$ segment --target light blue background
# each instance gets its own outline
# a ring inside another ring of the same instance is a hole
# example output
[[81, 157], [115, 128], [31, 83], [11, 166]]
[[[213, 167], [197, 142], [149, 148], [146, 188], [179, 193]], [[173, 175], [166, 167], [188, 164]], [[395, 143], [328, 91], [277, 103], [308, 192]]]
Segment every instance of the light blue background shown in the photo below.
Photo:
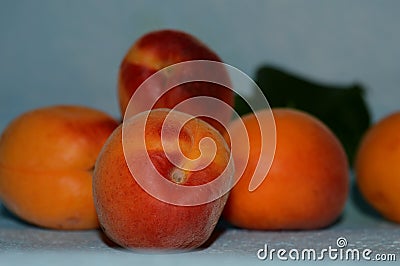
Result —
[[186, 31], [196, 36], [217, 52], [225, 61], [253, 77], [257, 68], [264, 63], [276, 65], [318, 81], [348, 84], [357, 81], [367, 86], [367, 98], [374, 120], [399, 109], [400, 57], [400, 1], [231, 1], [123, 1], [89, 0], [55, 1], [49, 0], [27, 1], [1, 0], [0, 5], [0, 131], [15, 117], [30, 109], [53, 104], [82, 104], [97, 108], [119, 117], [116, 84], [119, 65], [127, 50], [135, 40], [148, 31], [163, 28], [174, 28]]

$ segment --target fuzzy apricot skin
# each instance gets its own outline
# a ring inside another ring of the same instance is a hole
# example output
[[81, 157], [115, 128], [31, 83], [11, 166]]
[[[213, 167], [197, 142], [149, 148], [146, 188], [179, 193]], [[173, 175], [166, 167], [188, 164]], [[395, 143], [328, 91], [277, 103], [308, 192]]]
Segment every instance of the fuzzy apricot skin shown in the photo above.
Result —
[[[222, 62], [221, 58], [211, 49], [204, 43], [194, 36], [182, 31], [165, 29], [150, 32], [142, 36], [134, 42], [125, 55], [120, 65], [118, 77], [118, 96], [122, 115], [124, 115], [130, 100], [132, 96], [143, 82], [156, 72], [164, 68], [178, 63], [196, 60], [206, 60], [218, 62]], [[150, 96], [158, 95], [159, 97], [153, 108], [173, 108], [183, 101], [196, 97], [203, 96], [213, 97], [232, 107], [234, 106], [234, 94], [232, 90], [223, 86], [209, 82], [190, 82], [175, 87], [164, 94], [161, 88], [164, 86], [153, 86], [146, 92]], [[230, 83], [228, 74], [223, 66], [215, 73], [209, 73], [207, 68], [203, 71], [210, 75], [216, 75], [219, 80], [223, 80]], [[219, 123], [212, 119], [205, 117], [203, 119], [211, 124], [221, 132], [224, 132], [224, 129]], [[204, 108], [208, 109], [213, 107], [213, 105], [205, 106], [202, 104], [190, 107], [194, 110], [204, 113]], [[165, 78], [162, 83], [173, 82], [174, 78], [173, 75]], [[192, 77], [196, 77], [197, 72], [193, 72], [189, 67], [184, 70], [191, 73]], [[223, 117], [229, 120], [232, 114], [231, 112], [227, 112]], [[221, 112], [221, 110], [216, 109], [214, 113]]]
[[[164, 202], [143, 190], [128, 168], [124, 154], [122, 138], [122, 126], [119, 126], [113, 133], [104, 146], [95, 167], [93, 184], [95, 204], [102, 229], [109, 238], [122, 247], [133, 249], [160, 249], [164, 250], [193, 249], [199, 247], [209, 238], [217, 223], [227, 199], [228, 193], [208, 203], [194, 206], [180, 206]], [[210, 165], [201, 170], [187, 172], [182, 185], [187, 186], [194, 186], [209, 183], [220, 175], [225, 168], [230, 157], [228, 148], [223, 138], [216, 130], [206, 123], [198, 119], [193, 119], [182, 128], [179, 141], [183, 153], [190, 158], [198, 155], [198, 149], [199, 141], [205, 137], [209, 137], [216, 141], [218, 149], [216, 156]], [[172, 182], [177, 181], [173, 174], [175, 168], [164, 155], [160, 137], [161, 127], [166, 115], [164, 111], [157, 109], [151, 111], [146, 129], [146, 143], [148, 147], [147, 152], [154, 166], [164, 178]], [[143, 164], [143, 168], [150, 170], [154, 167], [149, 164]], [[193, 196], [197, 195], [183, 195], [179, 194], [178, 197]], [[136, 138], [133, 136], [123, 136], [129, 138]]]
[[98, 221], [92, 198], [92, 173], [97, 156], [107, 138], [118, 125], [115, 120], [103, 112], [86, 107], [76, 106], [51, 106], [30, 111], [23, 114], [11, 122], [1, 135], [0, 142], [0, 197], [6, 208], [23, 220], [38, 226], [47, 228], [75, 230], [80, 229], [93, 229], [98, 227]]
[[[232, 224], [242, 228], [262, 230], [299, 229], [315, 229], [325, 227], [333, 223], [343, 211], [349, 190], [349, 170], [346, 155], [341, 144], [331, 131], [321, 122], [307, 113], [292, 109], [277, 108], [272, 110], [276, 126], [276, 150], [271, 167], [262, 184], [255, 190], [251, 192], [248, 189], [261, 149], [261, 138], [266, 144], [272, 136], [267, 134], [261, 137], [257, 121], [253, 114], [242, 117], [250, 139], [250, 159], [245, 170], [239, 181], [231, 191], [223, 216]], [[267, 110], [259, 111], [260, 118], [267, 117]], [[239, 162], [242, 158], [233, 152], [235, 162]], [[233, 138], [232, 142], [241, 141]]]
[[367, 202], [388, 220], [398, 223], [400, 223], [400, 111], [391, 114], [383, 118], [374, 125], [370, 127], [365, 134], [360, 144], [355, 161], [355, 172], [357, 185], [361, 193]]

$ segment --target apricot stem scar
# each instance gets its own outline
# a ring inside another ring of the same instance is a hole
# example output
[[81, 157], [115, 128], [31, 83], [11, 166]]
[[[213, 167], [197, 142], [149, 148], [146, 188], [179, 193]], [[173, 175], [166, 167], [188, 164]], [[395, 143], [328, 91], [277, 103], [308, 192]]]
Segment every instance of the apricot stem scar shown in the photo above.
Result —
[[186, 180], [186, 175], [184, 171], [178, 168], [176, 168], [172, 171], [171, 176], [172, 181], [178, 184], [181, 184], [185, 182]]

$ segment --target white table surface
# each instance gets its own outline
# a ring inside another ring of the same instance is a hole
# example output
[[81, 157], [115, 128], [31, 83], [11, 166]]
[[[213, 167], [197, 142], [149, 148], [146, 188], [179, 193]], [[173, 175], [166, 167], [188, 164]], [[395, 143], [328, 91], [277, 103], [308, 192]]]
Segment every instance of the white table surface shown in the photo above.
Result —
[[[347, 248], [356, 248], [360, 250], [367, 248], [371, 249], [374, 254], [395, 254], [398, 263], [400, 259], [400, 225], [388, 222], [377, 215], [364, 205], [355, 192], [349, 199], [341, 219], [336, 223], [327, 228], [313, 231], [252, 231], [234, 228], [222, 224], [215, 231], [207, 245], [197, 250], [181, 253], [148, 253], [141, 251], [128, 251], [113, 245], [99, 230], [81, 231], [61, 231], [41, 229], [21, 222], [7, 211], [4, 207], [0, 206], [0, 265], [129, 265], [189, 265], [238, 265], [249, 265], [258, 264], [269, 265], [283, 262], [276, 257], [262, 261], [257, 258], [257, 251], [267, 244], [269, 248], [281, 249], [313, 249], [319, 251], [330, 246], [336, 248], [336, 240], [340, 237], [345, 237], [348, 243]], [[341, 263], [352, 264], [358, 261], [333, 259], [325, 258], [324, 263]], [[289, 260], [290, 264], [296, 265], [311, 262]], [[392, 265], [396, 262], [385, 262], [385, 264]]]

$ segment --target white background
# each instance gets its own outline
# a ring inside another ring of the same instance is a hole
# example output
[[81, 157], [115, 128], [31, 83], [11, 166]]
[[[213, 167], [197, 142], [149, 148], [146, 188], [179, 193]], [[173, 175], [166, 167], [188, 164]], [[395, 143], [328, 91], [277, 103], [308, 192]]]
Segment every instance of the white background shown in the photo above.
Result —
[[148, 31], [163, 28], [172, 28], [184, 30], [196, 36], [218, 53], [226, 63], [233, 65], [253, 77], [257, 68], [263, 64], [275, 65], [318, 81], [341, 84], [362, 83], [367, 89], [367, 98], [374, 121], [399, 109], [400, 89], [400, 1], [230, 1], [124, 1], [88, 0], [56, 1], [23, 1], [1, 0], [0, 5], [0, 131], [14, 118], [29, 109], [55, 104], [80, 104], [98, 108], [119, 118], [116, 84], [119, 65], [127, 50], [135, 40]]

